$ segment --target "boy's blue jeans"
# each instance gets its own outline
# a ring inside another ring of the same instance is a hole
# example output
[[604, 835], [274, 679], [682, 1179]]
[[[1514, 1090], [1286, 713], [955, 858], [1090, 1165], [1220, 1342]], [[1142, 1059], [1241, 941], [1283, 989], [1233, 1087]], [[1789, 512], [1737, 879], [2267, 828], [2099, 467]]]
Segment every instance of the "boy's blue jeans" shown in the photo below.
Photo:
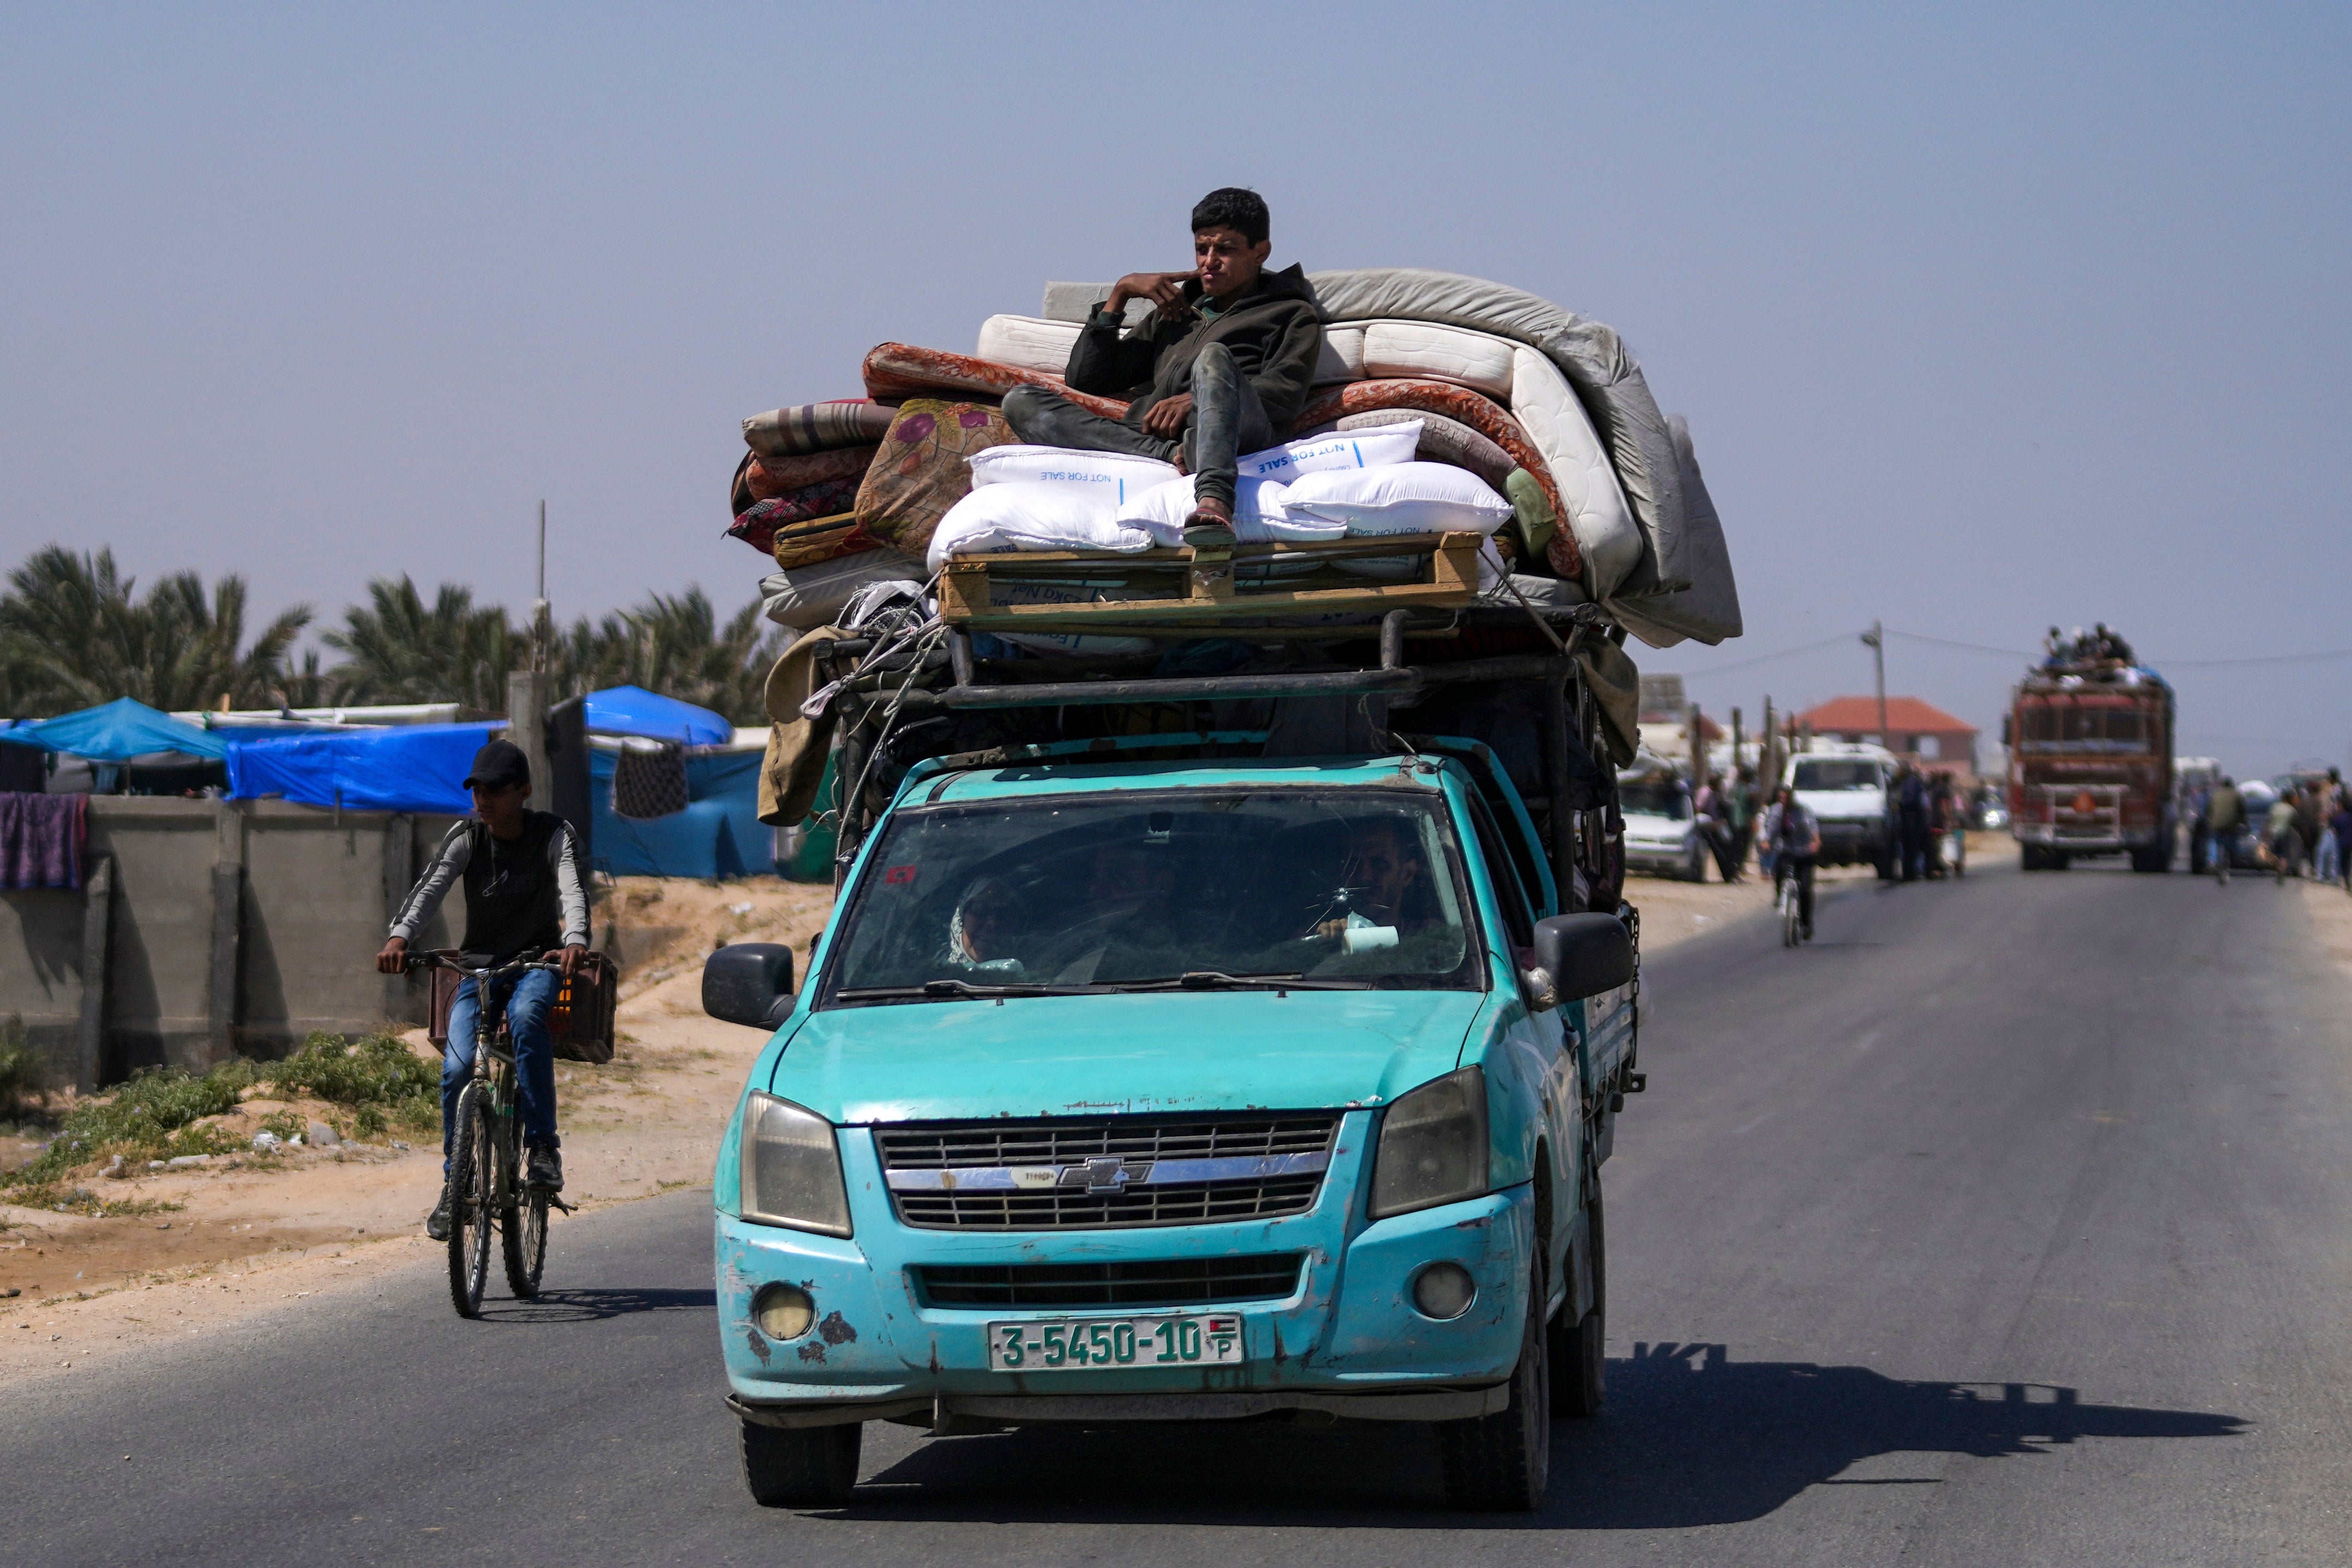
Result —
[[[517, 1070], [519, 1103], [526, 1146], [560, 1147], [557, 1134], [551, 1043], [547, 1019], [562, 977], [550, 971], [533, 970], [492, 986], [491, 1004], [497, 1006], [503, 994]], [[479, 1010], [476, 979], [461, 980], [451, 1006], [442, 1078], [445, 1175], [452, 1150], [457, 1102], [471, 1074]]]

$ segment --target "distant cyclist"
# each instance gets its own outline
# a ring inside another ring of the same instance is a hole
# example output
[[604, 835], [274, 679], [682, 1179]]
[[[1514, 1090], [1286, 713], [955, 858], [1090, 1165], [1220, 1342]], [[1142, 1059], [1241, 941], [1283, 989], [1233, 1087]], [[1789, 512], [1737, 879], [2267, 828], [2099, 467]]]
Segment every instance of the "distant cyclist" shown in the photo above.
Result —
[[1800, 932], [1805, 941], [1812, 938], [1815, 871], [1822, 842], [1817, 820], [1796, 798], [1792, 789], [1783, 785], [1764, 818], [1763, 841], [1772, 851], [1776, 897], [1784, 880], [1794, 877], [1798, 892]]
[[[430, 922], [451, 887], [462, 883], [467, 917], [459, 961], [469, 967], [493, 967], [524, 956], [560, 960], [565, 978], [586, 956], [590, 935], [588, 901], [576, 839], [562, 818], [525, 808], [530, 787], [528, 760], [520, 747], [497, 739], [479, 748], [467, 779], [476, 813], [453, 826], [397, 915], [375, 965], [382, 973], [401, 974], [410, 941]], [[560, 982], [554, 972], [537, 970], [493, 986], [487, 1006], [504, 1004], [517, 1066], [529, 1186], [552, 1192], [562, 1190], [548, 1014]], [[445, 1187], [425, 1228], [436, 1241], [448, 1237], [451, 1200], [446, 1185], [457, 1100], [470, 1074], [481, 998], [471, 977], [458, 985], [448, 1023], [443, 1073]]]

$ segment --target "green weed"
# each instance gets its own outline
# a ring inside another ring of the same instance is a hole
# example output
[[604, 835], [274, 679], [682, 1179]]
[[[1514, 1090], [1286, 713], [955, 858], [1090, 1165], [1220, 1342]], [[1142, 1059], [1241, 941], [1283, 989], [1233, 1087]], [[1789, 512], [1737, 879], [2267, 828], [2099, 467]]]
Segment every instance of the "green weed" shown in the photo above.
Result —
[[68, 1188], [55, 1183], [11, 1187], [6, 1201], [17, 1206], [100, 1218], [129, 1218], [181, 1210], [185, 1206], [182, 1203], [149, 1198], [108, 1199], [79, 1186]]

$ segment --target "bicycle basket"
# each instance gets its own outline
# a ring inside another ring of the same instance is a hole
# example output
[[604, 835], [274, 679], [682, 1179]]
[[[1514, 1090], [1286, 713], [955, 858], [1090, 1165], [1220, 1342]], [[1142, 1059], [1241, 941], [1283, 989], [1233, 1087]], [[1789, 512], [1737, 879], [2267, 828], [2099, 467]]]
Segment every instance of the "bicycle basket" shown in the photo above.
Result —
[[[618, 966], [605, 954], [591, 952], [572, 981], [560, 981], [549, 1019], [552, 1053], [557, 1059], [602, 1065], [614, 1056]], [[446, 1050], [450, 1012], [462, 977], [446, 968], [431, 970], [431, 1001], [427, 1037], [436, 1050]], [[455, 959], [456, 950], [444, 950], [444, 956]]]

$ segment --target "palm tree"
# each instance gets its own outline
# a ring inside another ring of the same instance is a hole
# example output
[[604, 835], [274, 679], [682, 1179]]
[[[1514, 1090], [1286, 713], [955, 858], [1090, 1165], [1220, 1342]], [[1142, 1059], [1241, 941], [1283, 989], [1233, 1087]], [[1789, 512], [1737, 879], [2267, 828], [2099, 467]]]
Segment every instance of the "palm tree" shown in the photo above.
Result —
[[16, 717], [60, 713], [128, 695], [163, 710], [273, 705], [282, 702], [290, 645], [312, 615], [307, 604], [284, 611], [246, 645], [247, 586], [240, 576], [220, 578], [208, 597], [201, 577], [192, 572], [174, 573], [154, 582], [143, 598], [134, 598], [135, 580], [121, 576], [110, 549], [80, 555], [52, 544], [8, 572], [9, 592], [0, 595], [0, 676]]
[[680, 595], [652, 594], [643, 604], [591, 622], [583, 617], [558, 640], [551, 661], [559, 695], [569, 696], [618, 685], [632, 685], [708, 707], [740, 724], [757, 723], [764, 716], [761, 690], [770, 667], [783, 650], [783, 632], [763, 624], [761, 601], [753, 600], [721, 627], [709, 600], [698, 586]]
[[441, 584], [430, 609], [404, 573], [397, 581], [381, 577], [369, 583], [370, 606], [346, 608], [343, 628], [322, 632], [320, 641], [346, 657], [331, 674], [341, 701], [351, 703], [452, 702], [488, 712], [504, 711], [507, 674], [526, 643], [522, 631], [509, 626], [503, 608], [494, 605], [476, 607], [470, 589], [453, 583]]

